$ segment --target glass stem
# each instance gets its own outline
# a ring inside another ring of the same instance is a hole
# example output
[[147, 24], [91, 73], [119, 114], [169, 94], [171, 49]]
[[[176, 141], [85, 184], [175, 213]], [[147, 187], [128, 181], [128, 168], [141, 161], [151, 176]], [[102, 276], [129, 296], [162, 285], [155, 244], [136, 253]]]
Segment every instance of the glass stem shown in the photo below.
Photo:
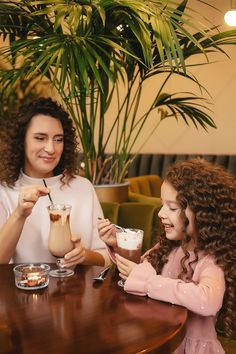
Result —
[[57, 258], [56, 265], [57, 263], [58, 268], [58, 272], [61, 273], [65, 273], [66, 271], [61, 264], [61, 262], [62, 258]]

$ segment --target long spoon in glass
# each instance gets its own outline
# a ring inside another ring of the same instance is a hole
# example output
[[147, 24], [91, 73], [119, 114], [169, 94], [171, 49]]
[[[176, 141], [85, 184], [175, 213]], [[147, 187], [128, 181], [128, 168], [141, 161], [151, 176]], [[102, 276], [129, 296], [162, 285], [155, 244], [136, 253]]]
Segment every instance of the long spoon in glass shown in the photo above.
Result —
[[[52, 200], [50, 193], [48, 193], [48, 196], [50, 201], [53, 206], [54, 204]], [[44, 185], [47, 189], [48, 188], [46, 182], [44, 178], [43, 180]]]

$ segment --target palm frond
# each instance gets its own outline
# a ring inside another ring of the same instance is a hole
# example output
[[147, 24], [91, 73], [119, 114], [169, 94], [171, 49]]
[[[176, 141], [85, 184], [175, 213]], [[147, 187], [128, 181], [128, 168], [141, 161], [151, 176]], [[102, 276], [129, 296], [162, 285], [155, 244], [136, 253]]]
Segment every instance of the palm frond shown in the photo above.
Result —
[[[218, 53], [227, 57], [226, 46], [236, 45], [236, 30], [223, 31], [188, 6], [189, 0], [178, 1], [166, 0], [159, 1], [147, 0], [96, 0], [92, 1], [78, 0], [71, 1], [63, 0], [25, 0], [19, 1], [0, 2], [0, 36], [3, 42], [0, 52], [2, 62], [6, 61], [8, 65], [0, 70], [1, 99], [12, 93], [21, 79], [32, 80], [36, 78], [40, 81], [46, 79], [57, 92], [73, 119], [80, 139], [85, 158], [86, 176], [92, 181], [99, 181], [105, 172], [109, 181], [123, 178], [130, 161], [129, 155], [140, 136], [144, 142], [149, 138], [142, 137], [143, 130], [152, 113], [155, 118], [153, 132], [164, 119], [172, 118], [205, 130], [215, 127], [209, 100], [205, 99], [204, 94], [211, 96], [190, 70], [192, 66], [212, 63], [212, 53]], [[184, 78], [196, 86], [202, 97], [188, 92], [178, 93], [165, 93], [167, 83], [177, 77]], [[158, 75], [159, 84], [147, 110], [141, 114], [140, 110], [146, 83]], [[108, 143], [114, 137], [114, 159], [104, 160]], [[117, 93], [117, 114], [114, 118], [109, 115], [109, 108]], [[197, 64], [192, 64], [188, 59], [197, 54], [200, 58]], [[110, 131], [106, 132], [107, 120], [112, 120]], [[203, 6], [213, 6], [201, 1]]]

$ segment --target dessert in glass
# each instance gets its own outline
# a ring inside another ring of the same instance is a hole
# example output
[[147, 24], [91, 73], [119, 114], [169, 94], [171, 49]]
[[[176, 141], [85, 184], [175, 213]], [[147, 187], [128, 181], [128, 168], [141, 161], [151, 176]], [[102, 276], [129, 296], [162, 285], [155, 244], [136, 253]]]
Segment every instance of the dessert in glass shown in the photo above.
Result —
[[[123, 257], [132, 261], [136, 263], [139, 263], [140, 261], [142, 249], [143, 239], [143, 234], [144, 234], [143, 230], [137, 229], [132, 229], [125, 229], [125, 231], [120, 231], [120, 230], [116, 232], [117, 246], [117, 253]], [[118, 281], [118, 285], [122, 287], [124, 286], [124, 279], [123, 281], [122, 279]]]
[[61, 266], [61, 260], [65, 255], [67, 253], [71, 251], [74, 247], [74, 245], [71, 239], [71, 231], [69, 221], [70, 219], [71, 205], [61, 204], [52, 204], [48, 206], [48, 210], [50, 218], [50, 229], [48, 243], [48, 248], [51, 254], [57, 258], [57, 262], [58, 269], [54, 270], [51, 270], [49, 274], [54, 277], [67, 277], [73, 275], [74, 271], [71, 269], [66, 269]]

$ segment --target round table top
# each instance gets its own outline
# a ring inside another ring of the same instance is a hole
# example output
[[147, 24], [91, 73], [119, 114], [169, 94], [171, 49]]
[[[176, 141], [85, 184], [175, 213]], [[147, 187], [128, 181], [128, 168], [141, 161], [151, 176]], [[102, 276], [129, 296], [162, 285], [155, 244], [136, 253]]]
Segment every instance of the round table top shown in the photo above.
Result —
[[49, 353], [58, 354], [63, 353], [67, 354], [74, 353], [88, 354], [135, 353], [147, 353], [151, 352], [167, 354], [172, 352], [181, 342], [185, 334], [185, 325], [187, 317], [187, 310], [182, 307], [173, 305], [148, 298], [128, 294], [117, 285], [118, 275], [115, 266], [109, 271], [103, 284], [95, 282], [91, 279], [100, 273], [103, 267], [91, 266], [77, 266], [75, 274], [67, 279], [51, 278], [48, 287], [40, 290], [21, 290], [15, 287], [13, 269], [13, 265], [0, 265], [1, 282], [0, 303], [0, 353], [9, 354], [36, 354]]

